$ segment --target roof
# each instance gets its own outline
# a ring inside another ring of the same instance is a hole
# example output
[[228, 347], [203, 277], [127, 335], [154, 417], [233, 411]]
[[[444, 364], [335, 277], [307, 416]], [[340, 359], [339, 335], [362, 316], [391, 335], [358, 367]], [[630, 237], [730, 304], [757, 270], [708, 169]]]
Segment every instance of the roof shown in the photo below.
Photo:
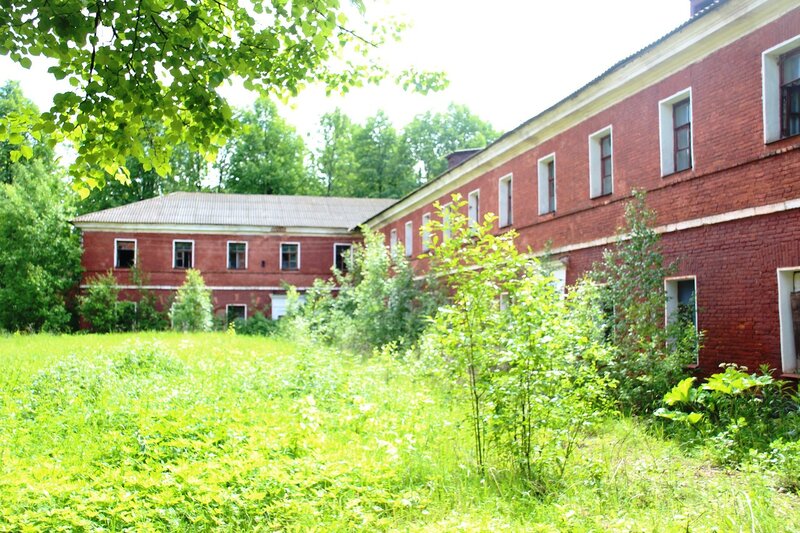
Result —
[[179, 192], [82, 215], [73, 220], [74, 225], [89, 227], [99, 224], [132, 225], [140, 226], [149, 224], [202, 226], [293, 227], [350, 230], [397, 200], [390, 199], [324, 197]]
[[614, 64], [599, 75], [575, 91], [538, 114], [505, 133], [484, 148], [475, 152], [433, 179], [413, 190], [364, 221], [365, 225], [370, 226], [379, 216], [384, 214], [394, 205], [402, 204], [428, 189], [434, 190], [443, 180], [461, 171], [470, 161], [475, 159], [481, 154], [492, 153], [492, 151], [515, 135], [541, 120], [555, 110], [567, 106], [580, 95], [587, 92], [609, 77], [648, 53], [658, 50], [659, 46], [688, 27], [729, 1], [727, 0], [713, 0], [677, 27], [648, 45]]

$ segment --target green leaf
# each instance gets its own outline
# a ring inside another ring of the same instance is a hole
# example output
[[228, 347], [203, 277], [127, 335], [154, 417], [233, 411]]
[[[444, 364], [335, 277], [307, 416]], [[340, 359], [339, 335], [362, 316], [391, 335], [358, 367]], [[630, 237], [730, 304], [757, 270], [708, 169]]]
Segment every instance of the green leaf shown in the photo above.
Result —
[[694, 376], [683, 380], [664, 396], [664, 402], [668, 405], [673, 405], [677, 403], [689, 403], [691, 400], [691, 392], [693, 383], [695, 380]]

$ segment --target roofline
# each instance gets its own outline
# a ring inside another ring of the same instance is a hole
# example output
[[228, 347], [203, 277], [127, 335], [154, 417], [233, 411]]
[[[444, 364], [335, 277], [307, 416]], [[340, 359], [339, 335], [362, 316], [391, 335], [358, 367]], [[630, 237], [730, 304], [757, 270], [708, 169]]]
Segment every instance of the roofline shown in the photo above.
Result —
[[701, 11], [673, 30], [636, 53], [618, 62], [599, 76], [547, 109], [504, 134], [484, 149], [436, 178], [412, 191], [393, 204], [361, 223], [373, 229], [393, 221], [490, 170], [539, 145], [585, 120], [700, 60], [721, 48], [771, 22], [787, 12], [798, 7], [796, 0], [720, 0]]
[[73, 225], [84, 231], [126, 233], [192, 234], [237, 235], [267, 235], [328, 236], [352, 236], [354, 231], [346, 227], [337, 227], [329, 228], [309, 226], [272, 226], [238, 225], [188, 224], [137, 223], [90, 222], [73, 220]]

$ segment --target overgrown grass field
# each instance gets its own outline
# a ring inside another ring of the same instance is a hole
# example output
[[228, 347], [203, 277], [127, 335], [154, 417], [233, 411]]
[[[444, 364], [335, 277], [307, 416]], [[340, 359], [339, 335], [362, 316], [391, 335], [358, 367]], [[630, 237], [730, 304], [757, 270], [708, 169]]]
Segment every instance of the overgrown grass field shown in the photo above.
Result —
[[96, 336], [9, 336], [0, 338], [0, 531], [74, 530], [149, 531], [199, 530], [328, 531], [381, 530], [428, 531], [800, 531], [800, 498], [779, 492], [760, 474], [716, 470], [699, 458], [688, 458], [674, 445], [645, 432], [639, 424], [629, 419], [610, 420], [580, 448], [563, 483], [539, 497], [504, 471], [476, 472], [465, 399], [403, 364], [382, 356], [363, 361], [348, 355], [284, 341], [224, 334], [128, 334]]

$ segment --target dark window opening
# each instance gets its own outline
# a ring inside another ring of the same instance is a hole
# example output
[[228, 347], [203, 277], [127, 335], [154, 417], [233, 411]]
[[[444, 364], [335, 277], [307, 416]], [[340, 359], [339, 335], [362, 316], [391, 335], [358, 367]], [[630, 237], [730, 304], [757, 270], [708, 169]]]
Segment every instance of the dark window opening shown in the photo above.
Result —
[[228, 305], [226, 313], [227, 323], [229, 324], [238, 320], [246, 320], [246, 305]]
[[281, 270], [299, 270], [299, 244], [281, 244]]
[[677, 291], [678, 319], [682, 324], [686, 324], [690, 323], [697, 327], [696, 321], [695, 302], [695, 281], [692, 279], [688, 280], [679, 280], [677, 283]]
[[246, 269], [246, 257], [247, 247], [246, 243], [228, 243], [228, 269]]
[[348, 272], [348, 265], [351, 258], [351, 245], [347, 244], [337, 244], [334, 251], [335, 259], [335, 267], [338, 271], [343, 272]]
[[783, 138], [800, 134], [800, 50], [796, 50], [781, 58], [780, 62], [781, 82], [781, 134]]
[[136, 245], [135, 241], [120, 240], [116, 242], [116, 261], [115, 268], [131, 268], [135, 266], [136, 256], [135, 258], [136, 249]]
[[674, 150], [674, 156], [675, 172], [686, 170], [692, 167], [691, 139], [691, 111], [690, 100], [688, 98], [673, 105]]
[[547, 194], [547, 208], [546, 213], [550, 213], [555, 212], [556, 208], [555, 199], [555, 163], [553, 159], [546, 164]]
[[606, 135], [600, 139], [601, 183], [601, 195], [608, 195], [612, 193], [612, 150], [611, 135]]
[[176, 241], [174, 244], [174, 268], [188, 269], [193, 267], [193, 242], [188, 242]]

